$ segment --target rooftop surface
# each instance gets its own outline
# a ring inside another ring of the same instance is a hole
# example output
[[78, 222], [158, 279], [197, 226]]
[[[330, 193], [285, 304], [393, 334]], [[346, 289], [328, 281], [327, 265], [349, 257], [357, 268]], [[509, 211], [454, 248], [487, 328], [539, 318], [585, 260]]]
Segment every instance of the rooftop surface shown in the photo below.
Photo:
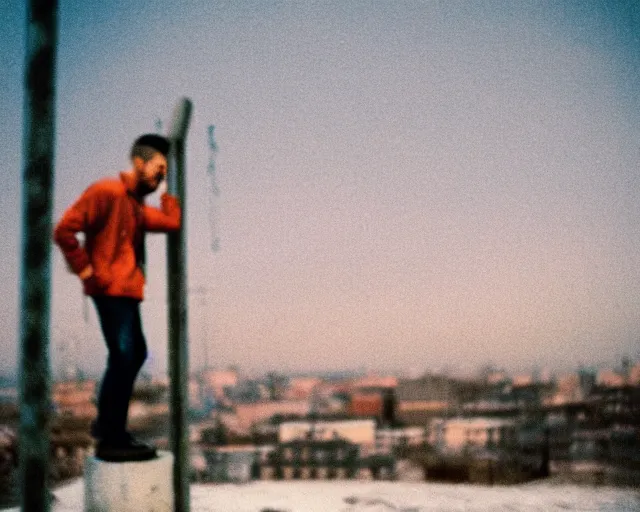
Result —
[[[584, 511], [628, 512], [640, 510], [640, 489], [559, 485], [541, 482], [508, 487], [440, 484], [418, 482], [306, 481], [285, 482], [258, 481], [245, 484], [201, 485], [191, 485], [191, 511], [196, 512], [259, 512], [266, 509], [287, 512], [374, 512], [400, 511], [407, 512], [463, 511], [467, 512]], [[56, 501], [52, 512], [75, 512], [82, 510], [83, 490], [83, 480], [77, 480], [55, 491]], [[18, 507], [6, 512], [18, 512]]]

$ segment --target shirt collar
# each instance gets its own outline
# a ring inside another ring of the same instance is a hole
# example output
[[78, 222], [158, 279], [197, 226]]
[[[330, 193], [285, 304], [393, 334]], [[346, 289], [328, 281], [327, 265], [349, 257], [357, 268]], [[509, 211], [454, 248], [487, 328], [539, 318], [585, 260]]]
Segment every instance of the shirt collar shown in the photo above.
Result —
[[132, 195], [136, 198], [135, 187], [135, 181], [132, 176], [128, 173], [123, 171], [119, 175], [122, 182], [128, 194]]

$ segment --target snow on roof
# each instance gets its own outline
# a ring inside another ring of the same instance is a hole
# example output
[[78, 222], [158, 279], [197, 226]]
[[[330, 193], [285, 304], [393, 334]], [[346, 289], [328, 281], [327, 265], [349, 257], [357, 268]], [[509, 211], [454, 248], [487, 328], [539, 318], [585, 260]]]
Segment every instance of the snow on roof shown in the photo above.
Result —
[[[640, 510], [640, 497], [636, 490], [628, 488], [590, 487], [539, 482], [513, 486], [487, 486], [417, 482], [357, 481], [256, 481], [244, 484], [227, 484], [211, 485], [193, 484], [190, 489], [192, 512], [255, 512], [266, 509], [279, 510], [290, 512], [389, 512], [393, 510], [410, 510], [416, 512], [432, 512], [446, 510], [464, 510], [468, 512], [490, 512], [498, 510], [524, 511], [537, 510], [560, 512], [590, 510], [606, 510], [612, 512]], [[83, 481], [79, 479], [68, 485], [55, 490], [56, 501], [51, 512], [75, 512], [82, 510], [83, 496]], [[20, 512], [17, 507], [4, 512]]]

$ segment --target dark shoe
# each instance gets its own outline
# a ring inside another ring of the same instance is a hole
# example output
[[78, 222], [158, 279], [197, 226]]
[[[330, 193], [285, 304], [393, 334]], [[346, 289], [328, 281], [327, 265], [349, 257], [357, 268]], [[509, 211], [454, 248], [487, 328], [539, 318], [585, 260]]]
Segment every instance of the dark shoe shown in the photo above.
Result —
[[156, 448], [136, 440], [129, 436], [125, 439], [117, 440], [101, 440], [98, 444], [95, 455], [99, 459], [110, 462], [125, 462], [150, 460], [157, 457]]
[[103, 435], [99, 426], [96, 420], [92, 420], [90, 428], [90, 433], [93, 438], [97, 441], [101, 440], [103, 436]]

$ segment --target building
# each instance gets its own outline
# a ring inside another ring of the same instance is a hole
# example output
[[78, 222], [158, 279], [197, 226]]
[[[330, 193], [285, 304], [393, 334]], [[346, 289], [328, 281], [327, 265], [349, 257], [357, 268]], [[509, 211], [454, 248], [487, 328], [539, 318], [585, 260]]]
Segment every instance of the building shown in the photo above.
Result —
[[239, 380], [238, 372], [234, 369], [220, 370], [215, 370], [210, 369], [203, 370], [200, 377], [202, 389], [203, 397], [209, 397], [220, 403], [225, 403], [228, 391], [232, 390], [238, 386]]
[[589, 406], [585, 411], [591, 422], [597, 424], [607, 426], [640, 426], [640, 387], [636, 386], [622, 385], [617, 387], [609, 386], [597, 386], [593, 389], [589, 399]]
[[375, 445], [376, 425], [375, 421], [370, 419], [360, 419], [362, 420], [316, 421], [311, 421], [307, 420], [284, 422], [279, 426], [278, 435], [278, 440], [281, 444], [296, 440], [310, 439], [317, 441], [326, 441], [334, 439], [343, 439], [365, 448], [371, 448]]
[[97, 414], [97, 409], [94, 400], [96, 389], [96, 382], [92, 380], [84, 381], [68, 381], [56, 383], [53, 387], [52, 398], [56, 408], [57, 413], [63, 415], [69, 415], [81, 418], [94, 418]]
[[200, 478], [208, 481], [219, 482], [246, 483], [256, 477], [255, 468], [259, 453], [256, 447], [251, 445], [239, 445], [237, 446], [225, 446], [201, 450], [206, 462], [206, 469], [199, 471], [203, 474]]
[[509, 381], [509, 377], [505, 371], [491, 368], [486, 368], [483, 373], [483, 380], [487, 383], [493, 385], [498, 384]]
[[393, 389], [397, 387], [398, 383], [397, 377], [393, 376], [383, 375], [369, 374], [364, 376], [354, 379], [349, 382], [349, 386], [353, 389], [363, 389], [382, 388]]
[[129, 415], [128, 413], [129, 423], [133, 426], [136, 424], [143, 424], [151, 418], [161, 417], [166, 421], [168, 420], [170, 411], [168, 403], [149, 403], [138, 400], [132, 400], [129, 406]]
[[477, 400], [487, 385], [473, 381], [460, 380], [438, 375], [428, 375], [417, 379], [403, 380], [399, 381], [395, 394], [398, 420], [409, 425], [423, 426], [432, 418], [441, 416], [459, 408], [465, 403]]
[[623, 375], [613, 370], [608, 369], [606, 370], [600, 370], [597, 375], [596, 383], [598, 386], [609, 387], [620, 387], [626, 385], [626, 377]]
[[319, 377], [294, 377], [289, 380], [288, 385], [284, 393], [284, 398], [289, 400], [304, 399], [310, 399], [323, 382]]
[[427, 424], [430, 419], [446, 415], [448, 412], [450, 404], [446, 401], [432, 400], [405, 400], [403, 401], [398, 401], [397, 410], [397, 417], [406, 424], [417, 426]]
[[203, 388], [200, 381], [197, 378], [191, 377], [188, 382], [188, 401], [190, 408], [198, 409], [202, 408], [204, 402], [203, 397]]
[[264, 400], [259, 402], [238, 404], [235, 407], [235, 427], [239, 433], [248, 433], [252, 426], [270, 419], [275, 416], [294, 416], [303, 417], [307, 415], [311, 412], [310, 400]]
[[375, 452], [385, 454], [393, 453], [396, 448], [416, 448], [422, 445], [426, 440], [425, 431], [425, 427], [408, 427], [406, 428], [382, 428], [377, 430], [375, 436]]
[[393, 478], [395, 474], [395, 459], [390, 456], [371, 455], [363, 457], [359, 446], [345, 439], [318, 440], [310, 439], [298, 439], [283, 443], [279, 443], [273, 451], [265, 454], [259, 460], [258, 472], [261, 479], [282, 479], [286, 480], [299, 479], [386, 479]]
[[429, 443], [441, 452], [458, 454], [470, 450], [494, 450], [513, 446], [517, 438], [516, 424], [514, 420], [477, 417], [475, 418], [455, 418], [447, 420], [442, 419], [431, 421], [428, 435]]
[[382, 418], [383, 412], [383, 397], [380, 393], [374, 392], [365, 392], [359, 391], [353, 393], [350, 398], [346, 413], [350, 415], [358, 417], [379, 418]]
[[530, 374], [522, 374], [520, 375], [516, 375], [511, 379], [513, 387], [524, 387], [532, 385], [534, 382], [533, 376]]
[[559, 376], [556, 383], [555, 394], [554, 394], [543, 401], [544, 405], [560, 405], [581, 400], [583, 396], [582, 390], [580, 384], [580, 376], [576, 373], [570, 373]]
[[538, 409], [549, 397], [553, 396], [553, 387], [550, 383], [532, 382], [526, 383], [523, 381], [519, 381], [518, 384], [514, 383], [506, 396], [508, 402], [513, 404], [520, 409]]

